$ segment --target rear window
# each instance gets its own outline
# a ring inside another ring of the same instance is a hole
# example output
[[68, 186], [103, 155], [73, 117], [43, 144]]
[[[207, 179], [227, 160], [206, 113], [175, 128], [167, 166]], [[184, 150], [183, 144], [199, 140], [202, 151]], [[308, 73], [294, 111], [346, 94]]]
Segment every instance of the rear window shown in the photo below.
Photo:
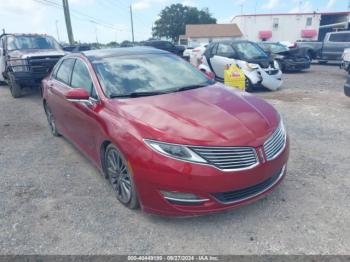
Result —
[[350, 33], [337, 33], [335, 34], [331, 34], [329, 38], [329, 41], [332, 42], [350, 42]]

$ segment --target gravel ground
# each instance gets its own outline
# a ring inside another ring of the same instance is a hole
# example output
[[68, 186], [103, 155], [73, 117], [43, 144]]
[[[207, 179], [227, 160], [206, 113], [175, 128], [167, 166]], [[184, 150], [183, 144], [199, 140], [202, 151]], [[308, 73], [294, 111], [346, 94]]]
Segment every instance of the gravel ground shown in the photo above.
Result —
[[31, 93], [20, 99], [12, 99], [7, 86], [0, 86], [0, 254], [231, 254], [350, 254], [350, 149], [350, 98], [344, 97], [343, 90], [346, 74], [336, 66], [313, 65], [310, 71], [302, 73], [284, 74], [284, 88], [276, 92], [261, 92], [257, 94], [276, 106], [284, 116], [291, 140], [291, 152], [287, 176], [283, 183], [270, 195], [256, 203], [223, 213], [191, 218], [164, 218], [126, 209], [115, 198], [112, 189], [94, 166], [65, 139], [51, 137], [42, 108], [39, 93]]

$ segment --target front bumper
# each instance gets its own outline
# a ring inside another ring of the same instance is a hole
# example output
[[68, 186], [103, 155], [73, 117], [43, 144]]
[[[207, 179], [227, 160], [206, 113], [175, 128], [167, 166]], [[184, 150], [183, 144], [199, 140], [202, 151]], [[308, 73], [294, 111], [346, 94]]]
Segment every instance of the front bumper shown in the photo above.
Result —
[[309, 69], [311, 64], [311, 62], [309, 60], [301, 61], [286, 60], [282, 61], [282, 62], [284, 70], [288, 71], [288, 70], [292, 71], [293, 70], [302, 70]]
[[41, 80], [47, 76], [47, 73], [35, 73], [28, 71], [25, 71], [21, 72], [11, 72], [10, 75], [11, 73], [14, 77], [14, 80], [19, 84], [25, 86], [35, 86], [39, 84], [40, 84]]
[[[143, 163], [131, 163], [135, 181], [141, 205], [144, 211], [157, 214], [171, 216], [190, 216], [222, 211], [228, 209], [234, 208], [257, 200], [263, 197], [270, 192], [283, 180], [286, 170], [286, 166], [289, 154], [289, 142], [287, 138], [286, 146], [278, 157], [270, 161], [260, 163], [252, 169], [230, 172], [224, 172], [210, 166], [185, 162], [172, 159], [161, 155], [155, 152], [148, 152], [144, 158]], [[209, 200], [195, 204], [181, 204], [166, 200], [160, 191], [189, 193], [194, 194], [201, 199]], [[224, 194], [234, 195], [234, 199], [225, 198]]]
[[348, 61], [342, 60], [340, 66], [340, 68], [345, 70], [346, 71], [350, 70], [349, 69], [350, 61]]

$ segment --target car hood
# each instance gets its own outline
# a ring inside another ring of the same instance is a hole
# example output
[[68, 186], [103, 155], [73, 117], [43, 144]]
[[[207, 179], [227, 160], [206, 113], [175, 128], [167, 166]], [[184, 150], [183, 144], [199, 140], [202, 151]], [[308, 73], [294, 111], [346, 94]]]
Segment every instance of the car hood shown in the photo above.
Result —
[[257, 64], [262, 68], [268, 68], [270, 66], [274, 67], [273, 59], [269, 57], [270, 58], [266, 58], [250, 59], [243, 59], [243, 61], [245, 61], [249, 63], [256, 64]]
[[192, 145], [225, 146], [258, 146], [263, 144], [265, 140], [269, 137], [278, 125], [279, 119], [278, 114], [273, 107], [263, 100], [256, 97], [245, 92], [237, 91], [219, 84], [216, 84], [211, 86], [180, 92], [149, 97], [126, 99], [111, 100], [111, 105], [114, 109], [118, 108], [119, 114], [131, 121], [144, 138], [157, 140], [167, 142]]
[[24, 50], [26, 49], [23, 50], [18, 50], [10, 51], [9, 53], [10, 57], [15, 58], [24, 58], [22, 59], [33, 57], [44, 57], [59, 56], [63, 56], [68, 53], [62, 50], [46, 49], [30, 49]]
[[282, 55], [286, 57], [284, 58], [292, 58], [290, 57], [297, 58], [303, 58], [307, 56], [307, 53], [308, 49], [304, 47], [296, 47], [298, 48], [293, 48], [289, 50], [280, 52], [273, 53], [277, 55]]

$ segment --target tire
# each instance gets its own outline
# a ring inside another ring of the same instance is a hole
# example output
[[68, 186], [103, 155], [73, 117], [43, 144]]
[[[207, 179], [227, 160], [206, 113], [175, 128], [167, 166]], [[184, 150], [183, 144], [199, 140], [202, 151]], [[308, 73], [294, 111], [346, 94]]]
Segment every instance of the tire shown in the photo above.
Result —
[[13, 75], [11, 74], [9, 74], [9, 85], [12, 97], [14, 98], [18, 98], [21, 97], [22, 90], [20, 89], [22, 89], [20, 85], [16, 82]]
[[313, 53], [310, 51], [308, 51], [306, 57], [307, 55], [307, 57], [310, 61], [311, 63], [313, 59]]
[[56, 122], [55, 124], [55, 119], [49, 107], [45, 101], [44, 103], [44, 108], [45, 112], [50, 128], [51, 132], [53, 136], [57, 137], [61, 136], [57, 129]]
[[117, 199], [125, 206], [131, 209], [137, 209], [139, 206], [138, 196], [130, 168], [126, 159], [118, 148], [111, 143], [105, 150], [104, 159], [104, 164], [106, 175], [116, 194]]
[[245, 91], [249, 92], [253, 92], [254, 90], [254, 88], [250, 80], [246, 77], [246, 84]]

